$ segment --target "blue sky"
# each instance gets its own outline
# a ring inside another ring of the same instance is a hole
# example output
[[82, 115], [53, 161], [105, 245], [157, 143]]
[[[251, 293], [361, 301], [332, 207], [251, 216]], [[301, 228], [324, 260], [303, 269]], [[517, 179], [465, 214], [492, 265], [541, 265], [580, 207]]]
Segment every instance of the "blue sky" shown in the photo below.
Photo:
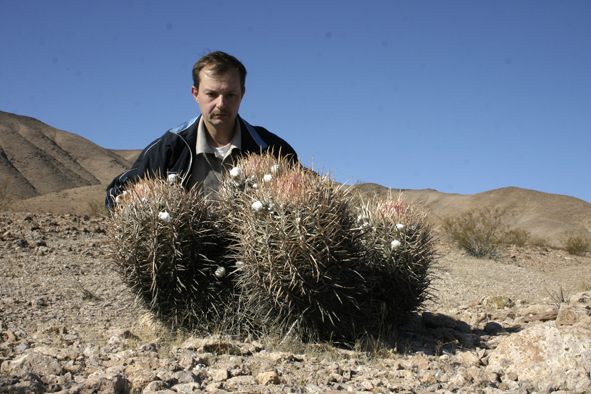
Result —
[[237, 56], [247, 67], [246, 93], [239, 114], [253, 125], [261, 125], [284, 138], [296, 149], [303, 163], [330, 170], [338, 182], [374, 182], [391, 188], [432, 189], [448, 193], [472, 194], [509, 186], [573, 196], [591, 203], [591, 1], [498, 0], [492, 1], [214, 1], [122, 1], [0, 0], [0, 110], [33, 117], [54, 127], [81, 135], [107, 149], [141, 149], [171, 128], [200, 113], [190, 93], [192, 65], [207, 51], [221, 50]]

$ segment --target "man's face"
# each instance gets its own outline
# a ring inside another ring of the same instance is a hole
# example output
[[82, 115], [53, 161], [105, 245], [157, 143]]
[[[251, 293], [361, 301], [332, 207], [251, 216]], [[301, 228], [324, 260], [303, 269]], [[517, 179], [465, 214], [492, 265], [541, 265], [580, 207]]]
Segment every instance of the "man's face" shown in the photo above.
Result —
[[232, 132], [244, 92], [241, 86], [240, 77], [237, 70], [232, 70], [224, 74], [214, 76], [208, 68], [204, 68], [200, 73], [200, 81], [198, 90], [193, 85], [192, 92], [194, 97], [200, 108], [201, 113], [207, 128], [215, 130], [219, 132]]

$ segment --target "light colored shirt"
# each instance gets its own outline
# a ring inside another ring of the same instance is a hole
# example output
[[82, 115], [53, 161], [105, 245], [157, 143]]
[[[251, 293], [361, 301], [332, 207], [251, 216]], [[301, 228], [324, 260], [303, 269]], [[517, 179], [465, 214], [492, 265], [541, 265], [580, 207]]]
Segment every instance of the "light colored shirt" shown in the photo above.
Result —
[[210, 146], [207, 140], [207, 130], [204, 123], [203, 118], [201, 118], [198, 125], [196, 147], [196, 155], [193, 159], [192, 165], [191, 176], [187, 184], [191, 188], [198, 184], [202, 185], [207, 193], [217, 190], [222, 174], [230, 168], [231, 162], [230, 158], [232, 150], [236, 149], [241, 150], [241, 131], [240, 122], [236, 120], [234, 135], [223, 157], [219, 157], [216, 153], [216, 148]]

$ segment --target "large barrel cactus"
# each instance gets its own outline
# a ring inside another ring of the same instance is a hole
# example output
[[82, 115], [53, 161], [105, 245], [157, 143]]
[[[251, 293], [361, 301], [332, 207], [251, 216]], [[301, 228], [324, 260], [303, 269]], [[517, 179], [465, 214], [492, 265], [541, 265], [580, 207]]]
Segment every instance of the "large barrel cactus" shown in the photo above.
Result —
[[183, 186], [171, 180], [152, 179], [139, 181], [118, 197], [115, 209], [111, 212], [110, 239], [110, 255], [123, 279], [146, 307], [160, 320], [172, 327], [208, 331], [216, 330], [233, 313], [232, 306], [233, 283], [227, 274], [228, 270], [226, 258], [227, 238], [219, 227], [214, 213], [204, 198], [198, 192], [186, 192]]
[[255, 330], [270, 328], [278, 329], [283, 332], [294, 328], [299, 334], [325, 339], [330, 338], [338, 340], [353, 337], [357, 329], [353, 323], [360, 312], [359, 297], [365, 290], [364, 278], [358, 270], [361, 265], [359, 244], [361, 233], [356, 228], [355, 217], [349, 204], [351, 199], [344, 190], [329, 179], [288, 160], [275, 158], [271, 155], [257, 156], [252, 155], [240, 160], [222, 182], [218, 193], [219, 205], [232, 233], [237, 285], [240, 290], [241, 308]]
[[357, 206], [358, 222], [363, 229], [363, 248], [365, 252], [365, 265], [362, 272], [371, 286], [362, 303], [364, 310], [371, 315], [367, 320], [367, 331], [371, 333], [381, 333], [405, 323], [409, 314], [417, 310], [430, 297], [429, 288], [432, 270], [436, 255], [432, 228], [425, 212], [415, 205], [405, 203], [401, 197], [395, 199], [390, 196], [385, 198], [371, 198]]

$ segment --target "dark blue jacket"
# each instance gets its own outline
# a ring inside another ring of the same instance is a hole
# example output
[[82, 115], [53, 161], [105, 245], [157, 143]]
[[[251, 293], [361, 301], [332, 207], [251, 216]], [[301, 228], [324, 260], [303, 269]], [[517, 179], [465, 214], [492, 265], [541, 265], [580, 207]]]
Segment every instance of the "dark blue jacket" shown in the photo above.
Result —
[[[196, 154], [196, 147], [197, 133], [200, 117], [197, 117], [170, 130], [143, 150], [131, 169], [117, 176], [107, 187], [105, 204], [109, 209], [114, 206], [116, 196], [123, 192], [127, 183], [136, 181], [147, 176], [152, 177], [166, 177], [173, 174], [181, 177], [181, 182], [187, 186], [194, 160], [201, 160]], [[276, 135], [261, 127], [253, 127], [238, 116], [240, 122], [242, 139], [240, 152], [232, 151], [229, 160], [234, 160], [236, 156], [242, 153], [258, 153], [270, 151], [276, 156], [292, 157], [295, 161], [297, 157], [295, 150], [285, 141]]]

